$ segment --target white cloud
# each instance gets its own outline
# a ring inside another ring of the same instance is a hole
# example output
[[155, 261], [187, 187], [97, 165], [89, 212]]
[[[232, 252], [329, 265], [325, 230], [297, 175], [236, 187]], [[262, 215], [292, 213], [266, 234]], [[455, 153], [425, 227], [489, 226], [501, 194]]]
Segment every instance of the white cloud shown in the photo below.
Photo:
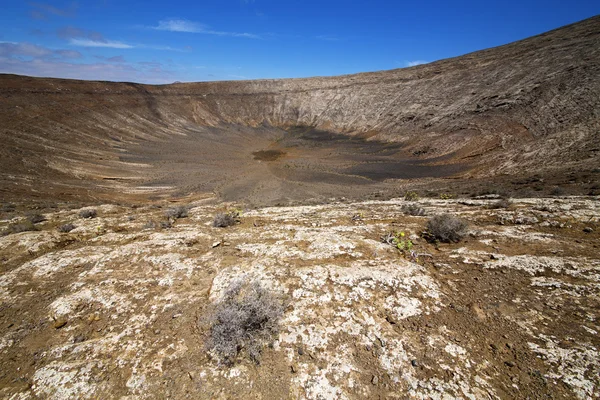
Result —
[[158, 25], [154, 27], [151, 27], [151, 29], [164, 31], [177, 32], [195, 33], [213, 35], [221, 36], [240, 37], [256, 39], [260, 39], [260, 36], [252, 33], [245, 33], [221, 31], [212, 30], [206, 25], [183, 19], [168, 19], [159, 21]]
[[75, 46], [90, 47], [114, 48], [123, 49], [127, 49], [134, 48], [135, 46], [128, 44], [116, 41], [108, 41], [110, 40], [102, 41], [98, 41], [87, 39], [73, 39], [69, 40], [70, 44]]
[[428, 61], [420, 60], [416, 60], [414, 61], [409, 61], [405, 62], [405, 66], [407, 67], [411, 67], [419, 65], [426, 64], [428, 63]]
[[14, 42], [0, 42], [0, 56], [12, 58], [32, 57], [33, 58], [50, 58], [54, 57], [65, 58], [80, 58], [83, 56], [78, 51], [61, 49], [57, 50], [52, 49], [25, 42], [20, 43]]
[[154, 27], [154, 29], [168, 31], [177, 32], [200, 33], [206, 30], [206, 26], [186, 20], [179, 19], [160, 20], [158, 26]]
[[38, 59], [34, 59], [30, 61], [26, 61], [4, 57], [0, 56], [0, 73], [8, 73], [31, 76], [44, 77], [51, 77], [73, 79], [98, 80], [121, 81], [160, 84], [170, 83], [178, 79], [172, 71], [165, 70], [160, 67], [150, 68], [136, 68], [128, 64], [120, 63], [71, 63], [54, 60]]
[[341, 40], [336, 36], [332, 35], [320, 35], [315, 37], [316, 39], [324, 41], [337, 41]]

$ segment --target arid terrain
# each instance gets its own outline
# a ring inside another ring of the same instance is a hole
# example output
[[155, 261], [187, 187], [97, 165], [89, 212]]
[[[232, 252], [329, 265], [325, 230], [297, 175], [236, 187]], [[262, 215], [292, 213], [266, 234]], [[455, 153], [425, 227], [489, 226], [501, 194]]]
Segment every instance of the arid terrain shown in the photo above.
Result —
[[[596, 17], [511, 44], [411, 68], [336, 77], [253, 81], [181, 83], [160, 86], [0, 75], [0, 397], [10, 399], [238, 399], [407, 399], [599, 399], [600, 395], [600, 19]], [[211, 329], [207, 317], [234, 281], [253, 280], [281, 300], [283, 311], [276, 336], [264, 346], [258, 363], [246, 356], [244, 347], [234, 361], [225, 363], [205, 346]], [[468, 223], [462, 238], [448, 242], [434, 239], [430, 219], [446, 213]], [[217, 214], [234, 215], [231, 227], [213, 226]]]

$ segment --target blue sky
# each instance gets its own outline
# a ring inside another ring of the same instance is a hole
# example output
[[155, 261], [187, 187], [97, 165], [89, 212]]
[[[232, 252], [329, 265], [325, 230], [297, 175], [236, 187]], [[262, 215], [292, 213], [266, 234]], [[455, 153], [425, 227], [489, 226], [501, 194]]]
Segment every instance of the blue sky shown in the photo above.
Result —
[[2, 1], [0, 16], [0, 72], [38, 76], [159, 83], [178, 81], [199, 81], [322, 76], [400, 68], [450, 57], [508, 43], [600, 14], [600, 1], [506, 0], [501, 2], [471, 1], [423, 1], [253, 0], [139, 1], [123, 0], [49, 1]]

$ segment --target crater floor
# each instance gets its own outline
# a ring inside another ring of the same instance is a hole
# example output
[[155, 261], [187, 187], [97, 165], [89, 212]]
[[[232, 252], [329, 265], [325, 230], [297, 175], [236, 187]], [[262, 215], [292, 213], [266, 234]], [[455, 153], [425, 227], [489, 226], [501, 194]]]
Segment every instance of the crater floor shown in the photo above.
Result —
[[387, 143], [360, 137], [354, 137], [308, 128], [293, 128], [286, 130], [266, 127], [256, 128], [237, 126], [229, 126], [220, 128], [201, 127], [181, 135], [175, 135], [161, 141], [150, 141], [128, 145], [120, 161], [145, 167], [134, 169], [138, 177], [135, 181], [138, 186], [155, 192], [157, 196], [174, 195], [186, 195], [192, 193], [217, 193], [227, 200], [244, 201], [254, 204], [269, 204], [280, 202], [313, 200], [318, 201], [337, 196], [361, 198], [375, 191], [393, 192], [398, 186], [398, 179], [420, 179], [450, 177], [468, 169], [468, 163], [448, 163], [452, 156], [426, 158], [409, 153], [399, 143]]

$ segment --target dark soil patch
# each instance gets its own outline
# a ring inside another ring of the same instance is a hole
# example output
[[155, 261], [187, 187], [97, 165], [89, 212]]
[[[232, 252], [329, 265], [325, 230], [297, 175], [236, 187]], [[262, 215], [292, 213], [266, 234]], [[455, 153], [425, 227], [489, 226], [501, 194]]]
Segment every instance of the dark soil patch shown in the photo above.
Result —
[[258, 151], [251, 153], [254, 155], [254, 159], [256, 160], [265, 161], [275, 161], [279, 159], [285, 155], [286, 153], [282, 151], [278, 150], [260, 150], [262, 151]]

